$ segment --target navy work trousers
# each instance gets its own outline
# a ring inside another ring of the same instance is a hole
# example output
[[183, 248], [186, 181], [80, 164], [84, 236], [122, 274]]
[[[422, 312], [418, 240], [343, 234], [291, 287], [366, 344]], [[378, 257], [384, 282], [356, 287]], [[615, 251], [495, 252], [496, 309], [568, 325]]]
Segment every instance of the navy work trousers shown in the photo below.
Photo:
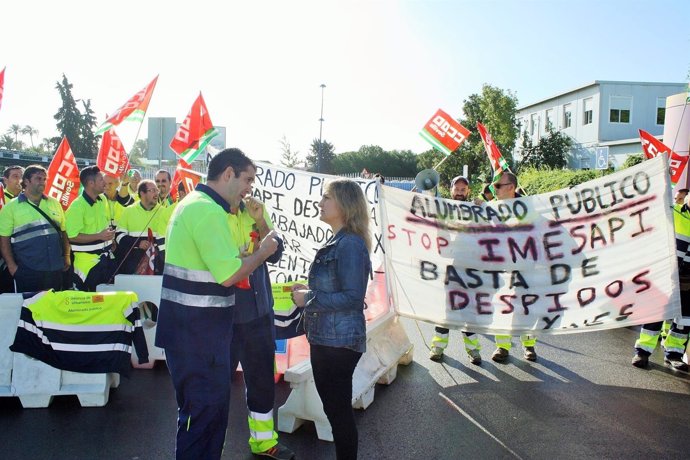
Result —
[[215, 460], [220, 459], [223, 449], [228, 422], [232, 367], [230, 349], [217, 353], [199, 353], [166, 349], [166, 359], [176, 393], [178, 408], [178, 425], [176, 441], [176, 460]]

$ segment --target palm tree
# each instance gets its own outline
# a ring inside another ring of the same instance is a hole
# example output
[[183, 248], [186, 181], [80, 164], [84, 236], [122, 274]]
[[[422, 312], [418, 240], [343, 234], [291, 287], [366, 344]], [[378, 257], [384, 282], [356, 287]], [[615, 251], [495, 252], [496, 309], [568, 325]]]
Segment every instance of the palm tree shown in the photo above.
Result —
[[53, 152], [56, 148], [54, 143], [54, 139], [50, 138], [43, 138], [41, 143], [38, 147], [42, 149], [47, 153]]
[[29, 135], [32, 148], [34, 148], [33, 137], [34, 135], [38, 135], [39, 131], [31, 126], [30, 125], [26, 125], [25, 127], [21, 129], [21, 133], [25, 135]]
[[18, 138], [18, 134], [21, 133], [22, 129], [20, 125], [14, 124], [12, 124], [7, 131], [7, 134], [13, 134], [15, 138], [15, 142], [17, 142]]
[[0, 136], [0, 147], [10, 150], [12, 150], [15, 142], [14, 142], [12, 138], [9, 134], [5, 134], [5, 135]]

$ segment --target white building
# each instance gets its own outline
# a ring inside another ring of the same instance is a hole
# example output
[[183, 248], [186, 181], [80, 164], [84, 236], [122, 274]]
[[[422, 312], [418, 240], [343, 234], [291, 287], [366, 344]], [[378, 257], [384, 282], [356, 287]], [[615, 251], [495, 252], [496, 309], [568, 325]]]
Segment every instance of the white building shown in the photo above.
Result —
[[[574, 142], [569, 157], [569, 167], [573, 169], [587, 169], [594, 168], [594, 151], [596, 147], [609, 147], [609, 164], [615, 167], [620, 167], [629, 154], [642, 153], [638, 129], [642, 129], [660, 138], [663, 132], [665, 115], [666, 97], [686, 91], [687, 87], [686, 83], [669, 83], [606, 81], [598, 80], [585, 85], [518, 108], [517, 117], [521, 125], [521, 134], [526, 131], [536, 145], [539, 137], [548, 134], [547, 125], [570, 136]], [[515, 151], [515, 157], [520, 158], [519, 150]]]

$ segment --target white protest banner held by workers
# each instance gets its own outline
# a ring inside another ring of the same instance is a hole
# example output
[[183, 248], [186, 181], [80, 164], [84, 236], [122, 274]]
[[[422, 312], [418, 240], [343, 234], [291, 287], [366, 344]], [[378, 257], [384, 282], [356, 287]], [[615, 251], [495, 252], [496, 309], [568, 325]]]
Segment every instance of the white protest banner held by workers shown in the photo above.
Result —
[[382, 187], [380, 202], [387, 275], [397, 311], [402, 315], [469, 331], [497, 334], [549, 334], [590, 331], [649, 323], [680, 316], [679, 287], [667, 160], [664, 155], [641, 164], [571, 188], [540, 195], [487, 203], [480, 206]]

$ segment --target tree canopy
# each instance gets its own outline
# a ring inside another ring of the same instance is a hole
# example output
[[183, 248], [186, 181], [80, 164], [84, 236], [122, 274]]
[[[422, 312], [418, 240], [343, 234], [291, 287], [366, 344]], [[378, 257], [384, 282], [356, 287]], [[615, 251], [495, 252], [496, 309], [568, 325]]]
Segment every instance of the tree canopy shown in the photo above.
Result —
[[566, 168], [568, 161], [568, 153], [572, 144], [572, 139], [567, 135], [561, 132], [555, 131], [549, 126], [547, 136], [538, 139], [538, 143], [534, 145], [530, 135], [525, 131], [522, 138], [521, 145], [519, 150], [521, 159], [520, 159], [517, 170], [526, 167], [561, 169]]
[[390, 151], [386, 151], [379, 146], [373, 145], [366, 145], [360, 147], [359, 151], [341, 153], [336, 156], [333, 161], [334, 174], [358, 173], [365, 169], [371, 173], [380, 173], [385, 177], [414, 177], [418, 171], [417, 162], [418, 158], [414, 153], [409, 150], [400, 151], [396, 150]]
[[325, 174], [333, 174], [333, 163], [335, 156], [333, 143], [332, 144], [325, 140], [319, 141], [318, 139], [314, 139], [311, 145], [310, 152], [306, 157], [307, 166], [309, 171], [318, 172]]
[[[62, 104], [58, 111], [54, 116], [57, 123], [57, 128], [60, 135], [55, 143], [59, 143], [62, 136], [66, 136], [75, 156], [85, 158], [96, 158], [98, 151], [98, 142], [101, 136], [95, 136], [93, 133], [97, 125], [90, 99], [84, 101], [80, 100], [76, 101], [72, 95], [73, 85], [68, 81], [67, 77], [63, 74], [62, 82], [56, 82], [56, 88], [61, 95]], [[82, 102], [84, 113], [79, 110], [76, 102]]]

